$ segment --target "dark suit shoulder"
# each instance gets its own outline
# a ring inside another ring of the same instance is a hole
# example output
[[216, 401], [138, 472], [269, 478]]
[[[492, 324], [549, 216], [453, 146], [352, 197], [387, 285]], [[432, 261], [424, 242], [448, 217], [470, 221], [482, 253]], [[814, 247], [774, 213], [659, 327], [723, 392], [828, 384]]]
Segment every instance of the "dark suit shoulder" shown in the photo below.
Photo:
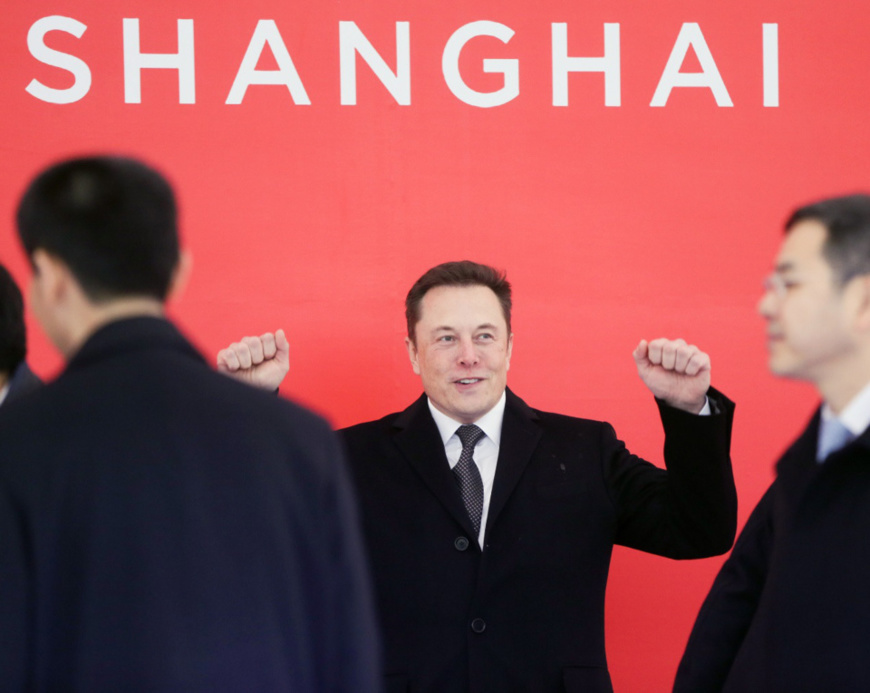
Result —
[[582, 429], [602, 429], [613, 428], [608, 422], [603, 421], [532, 409], [537, 416], [536, 421], [544, 428], [549, 429], [555, 432], [561, 430], [568, 431]]
[[393, 412], [378, 419], [360, 423], [339, 429], [337, 431], [342, 437], [353, 438], [373, 435], [394, 429], [395, 420], [404, 412]]
[[[606, 422], [539, 410], [529, 406], [521, 399], [509, 391], [505, 417], [514, 416], [530, 421], [551, 433], [563, 432], [573, 434], [580, 430], [590, 431], [595, 430], [612, 430], [612, 426]], [[348, 442], [354, 442], [391, 435], [411, 424], [418, 417], [430, 417], [425, 394], [404, 410], [388, 414], [380, 418], [347, 427], [337, 430], [341, 437]]]

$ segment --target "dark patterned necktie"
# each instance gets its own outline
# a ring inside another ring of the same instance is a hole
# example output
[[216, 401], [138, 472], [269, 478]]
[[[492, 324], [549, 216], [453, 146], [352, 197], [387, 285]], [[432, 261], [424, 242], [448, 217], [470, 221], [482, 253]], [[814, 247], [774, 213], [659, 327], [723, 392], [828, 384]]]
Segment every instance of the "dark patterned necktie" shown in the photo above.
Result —
[[462, 499], [475, 530], [475, 534], [479, 536], [483, 505], [483, 485], [479, 470], [473, 459], [473, 454], [476, 443], [484, 436], [484, 432], [474, 424], [460, 426], [456, 432], [462, 443], [462, 450], [458, 462], [453, 468], [453, 472], [460, 486]]

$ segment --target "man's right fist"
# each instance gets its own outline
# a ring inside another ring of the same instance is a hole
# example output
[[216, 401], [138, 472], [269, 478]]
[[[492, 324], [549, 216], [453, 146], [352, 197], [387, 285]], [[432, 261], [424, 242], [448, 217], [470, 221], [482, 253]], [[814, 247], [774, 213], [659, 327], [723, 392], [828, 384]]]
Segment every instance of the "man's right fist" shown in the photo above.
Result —
[[247, 336], [223, 349], [217, 353], [217, 369], [240, 380], [269, 391], [277, 390], [289, 370], [289, 345], [282, 328], [273, 333], [266, 333], [259, 336]]

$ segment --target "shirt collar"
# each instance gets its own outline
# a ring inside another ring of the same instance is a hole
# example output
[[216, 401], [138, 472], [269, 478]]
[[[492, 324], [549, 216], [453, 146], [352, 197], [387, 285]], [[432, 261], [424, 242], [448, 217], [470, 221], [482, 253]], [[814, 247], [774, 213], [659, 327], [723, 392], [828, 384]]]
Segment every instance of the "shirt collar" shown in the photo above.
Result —
[[0, 405], [5, 400], [7, 395], [10, 387], [8, 380], [0, 389]]
[[[484, 434], [497, 445], [499, 445], [507, 394], [503, 392], [501, 397], [491, 410], [473, 423], [483, 430]], [[428, 406], [441, 436], [443, 443], [446, 447], [447, 442], [456, 432], [457, 428], [463, 424], [455, 420], [443, 413], [434, 406], [431, 400], [427, 397]]]
[[827, 404], [823, 404], [821, 415], [824, 421], [834, 418], [838, 418], [841, 423], [856, 437], [862, 434], [870, 425], [870, 382], [847, 404], [838, 417], [837, 417]]

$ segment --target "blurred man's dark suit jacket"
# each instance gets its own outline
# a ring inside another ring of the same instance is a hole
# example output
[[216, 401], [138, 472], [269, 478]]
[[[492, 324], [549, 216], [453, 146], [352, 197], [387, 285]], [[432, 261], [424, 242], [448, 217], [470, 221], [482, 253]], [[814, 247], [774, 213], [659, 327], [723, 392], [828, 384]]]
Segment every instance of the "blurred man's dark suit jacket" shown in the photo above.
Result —
[[367, 692], [377, 690], [378, 640], [350, 485], [334, 435], [323, 420], [296, 406], [212, 371], [169, 322], [152, 317], [113, 322], [90, 337], [57, 380], [0, 412], [0, 691], [175, 692]]
[[736, 498], [728, 453], [734, 405], [711, 390], [720, 412], [706, 418], [659, 405], [666, 432], [665, 457], [669, 473], [631, 455], [608, 424], [534, 410], [508, 390], [498, 460], [483, 548], [481, 552], [445, 455], [443, 444], [424, 395], [402, 413], [342, 430], [358, 490], [383, 630], [388, 693], [597, 693], [612, 690], [604, 646], [604, 598], [612, 547], [616, 543], [675, 558], [704, 557], [729, 550], [736, 530]]
[[700, 611], [678, 671], [674, 690], [680, 693], [696, 693], [760, 691], [778, 693], [870, 691], [870, 517], [870, 430], [819, 464], [815, 461], [820, 417], [818, 410], [803, 433], [778, 461], [776, 479], [754, 509]]
[[34, 391], [43, 385], [42, 380], [33, 373], [26, 362], [21, 362], [10, 376], [7, 394], [0, 406], [9, 403], [30, 392]]

